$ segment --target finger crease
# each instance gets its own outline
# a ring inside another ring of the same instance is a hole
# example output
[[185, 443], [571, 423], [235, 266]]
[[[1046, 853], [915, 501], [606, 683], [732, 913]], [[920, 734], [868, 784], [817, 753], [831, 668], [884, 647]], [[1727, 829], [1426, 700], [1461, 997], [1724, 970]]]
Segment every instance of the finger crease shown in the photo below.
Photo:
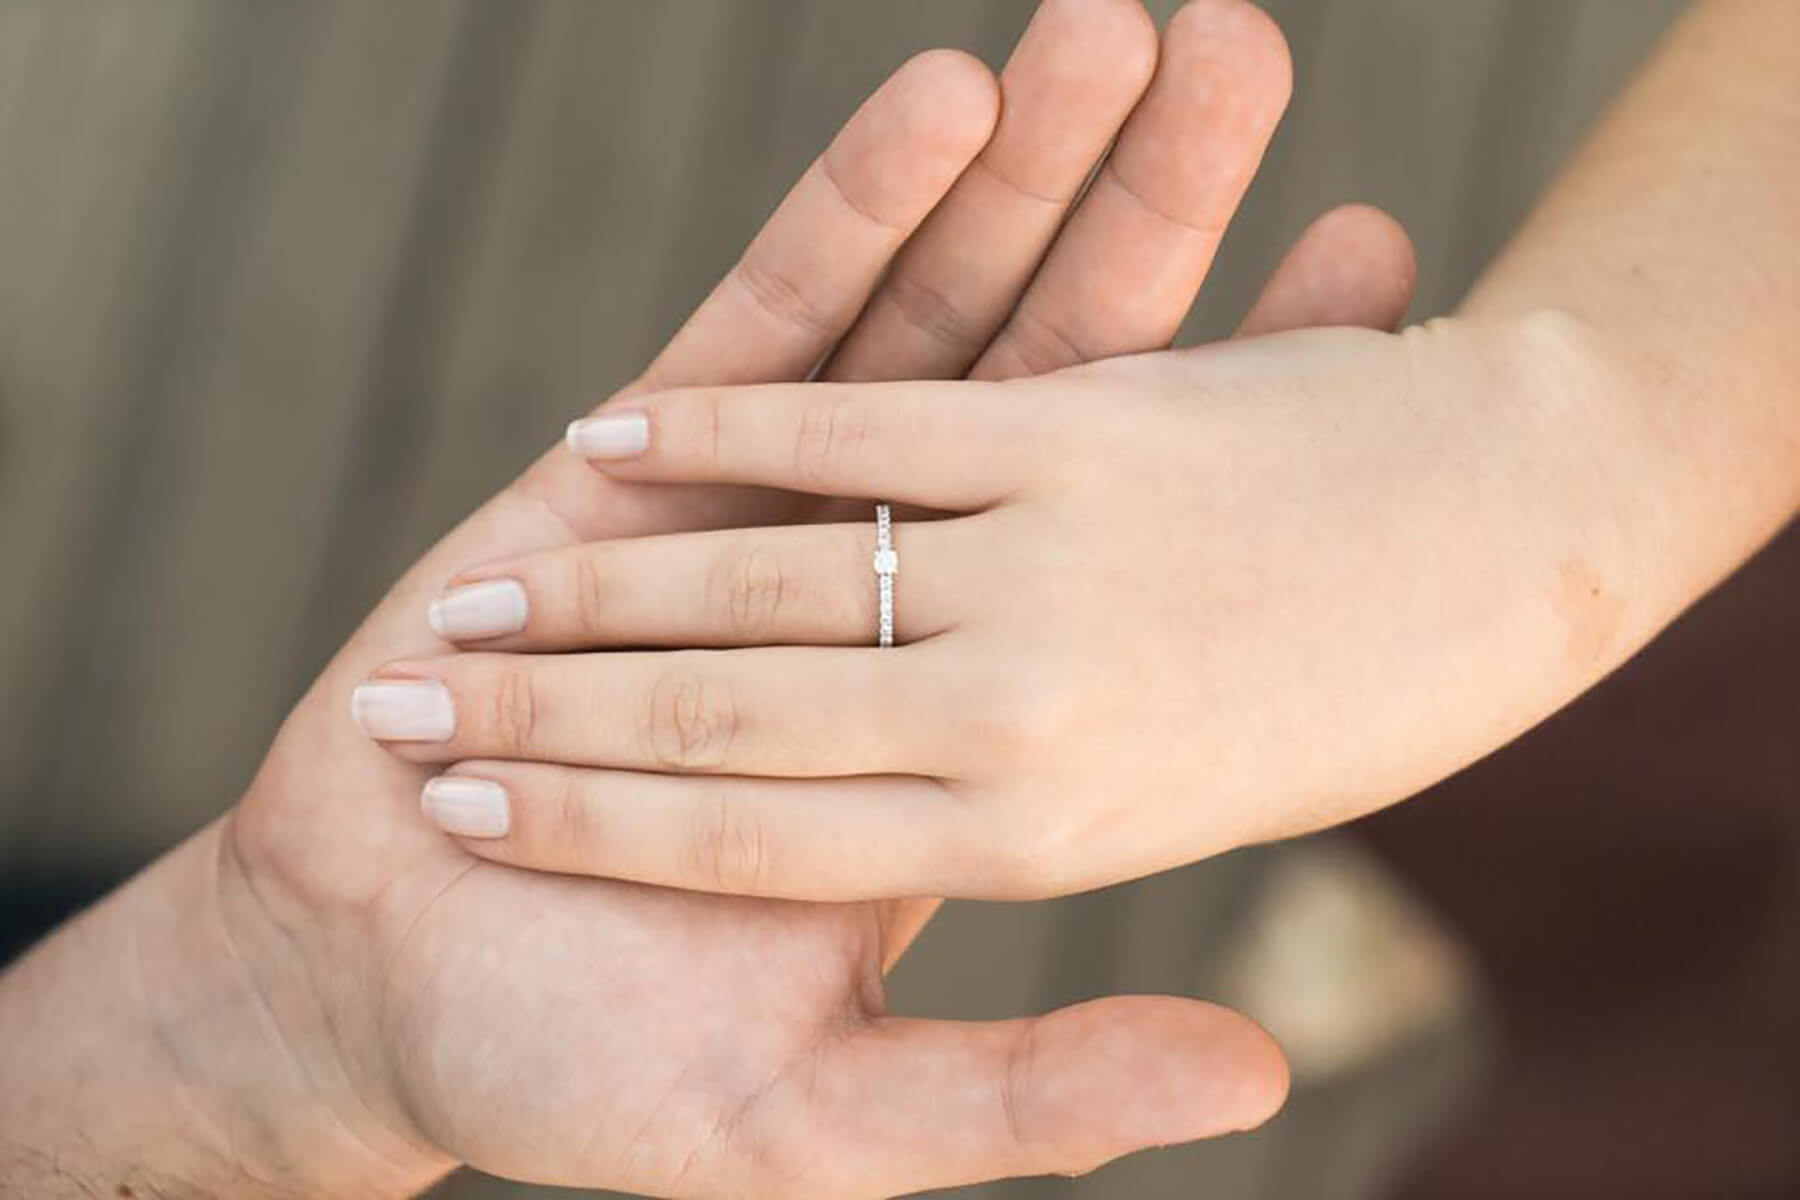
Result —
[[1150, 200], [1142, 190], [1131, 183], [1110, 160], [1105, 169], [1105, 176], [1130, 198], [1147, 211], [1165, 222], [1189, 233], [1214, 240], [1222, 238], [1224, 231], [1223, 223], [1199, 223], [1184, 218]]
[[977, 331], [977, 323], [959, 306], [950, 300], [943, 291], [915, 277], [900, 272], [888, 284], [893, 302], [909, 323], [937, 341], [953, 348], [966, 349], [987, 340]]
[[835, 339], [842, 331], [843, 323], [821, 309], [798, 285], [778, 271], [764, 265], [759, 257], [752, 253], [740, 260], [733, 273], [757, 306], [777, 319], [796, 326], [808, 335], [820, 338]]
[[985, 152], [976, 158], [972, 165], [1020, 198], [1056, 208], [1067, 208], [1076, 199], [1073, 194], [1063, 197], [1043, 193], [1025, 186], [994, 165]]
[[1001, 1084], [1001, 1098], [1004, 1116], [1009, 1135], [1015, 1147], [1021, 1151], [1028, 1150], [1020, 1109], [1020, 1098], [1025, 1082], [1024, 1077], [1030, 1066], [1030, 1062], [1035, 1045], [1036, 1027], [1034, 1022], [1026, 1028], [1015, 1041], [1009, 1052]]
[[1020, 356], [1032, 373], [1037, 374], [1088, 361], [1094, 357], [1086, 353], [1067, 335], [1050, 322], [1027, 308], [1021, 308], [1013, 316], [1011, 335], [1020, 345]]
[[828, 152], [817, 161], [821, 175], [827, 181], [842, 203], [854, 213], [870, 223], [890, 233], [904, 237], [910, 231], [911, 223], [897, 223], [884, 218], [864, 203], [855, 198], [841, 180], [833, 163], [831, 154]]

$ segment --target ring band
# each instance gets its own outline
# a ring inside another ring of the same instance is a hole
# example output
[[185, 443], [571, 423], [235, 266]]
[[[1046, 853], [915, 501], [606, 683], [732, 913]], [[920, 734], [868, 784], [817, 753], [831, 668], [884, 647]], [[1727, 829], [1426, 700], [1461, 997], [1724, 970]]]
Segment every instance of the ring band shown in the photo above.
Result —
[[894, 580], [899, 568], [899, 559], [893, 544], [891, 509], [889, 503], [877, 502], [876, 507], [876, 545], [872, 565], [878, 580], [879, 613], [878, 622], [878, 645], [882, 648], [891, 648], [894, 644]]

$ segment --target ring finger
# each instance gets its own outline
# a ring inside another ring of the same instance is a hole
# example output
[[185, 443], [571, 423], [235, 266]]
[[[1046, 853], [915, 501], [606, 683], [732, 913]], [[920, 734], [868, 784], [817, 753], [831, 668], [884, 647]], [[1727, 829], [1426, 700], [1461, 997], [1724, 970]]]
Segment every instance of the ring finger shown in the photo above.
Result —
[[[430, 607], [429, 622], [438, 636], [460, 644], [480, 643], [486, 649], [538, 652], [627, 647], [727, 647], [777, 645], [869, 645], [876, 639], [879, 585], [873, 564], [877, 541], [874, 520], [855, 524], [774, 527], [659, 536], [558, 547], [460, 575]], [[907, 523], [895, 534], [897, 552], [933, 564], [930, 574], [896, 576], [896, 636], [901, 643], [917, 642], [952, 628], [970, 576], [964, 520]], [[943, 578], [962, 581], [956, 590], [932, 585]]]

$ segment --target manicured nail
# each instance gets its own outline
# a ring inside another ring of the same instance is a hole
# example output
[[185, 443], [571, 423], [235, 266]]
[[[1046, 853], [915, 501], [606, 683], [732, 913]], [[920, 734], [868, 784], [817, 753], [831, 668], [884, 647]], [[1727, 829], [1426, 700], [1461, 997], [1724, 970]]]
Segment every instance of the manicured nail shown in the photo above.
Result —
[[453, 700], [448, 690], [439, 682], [427, 680], [370, 682], [357, 687], [352, 696], [352, 716], [365, 735], [377, 741], [439, 742], [448, 740], [454, 732], [456, 723]]
[[636, 458], [647, 449], [649, 442], [649, 423], [647, 415], [641, 412], [627, 412], [599, 416], [572, 422], [567, 429], [566, 442], [572, 452], [586, 460], [612, 461]]
[[510, 803], [508, 794], [503, 787], [490, 781], [463, 777], [443, 776], [429, 781], [422, 790], [421, 803], [425, 816], [444, 831], [457, 836], [475, 838], [499, 838], [507, 835], [510, 828]]
[[514, 579], [496, 579], [453, 588], [431, 602], [428, 611], [428, 621], [433, 631], [447, 640], [479, 639], [515, 633], [525, 629], [528, 609], [527, 596], [521, 584]]

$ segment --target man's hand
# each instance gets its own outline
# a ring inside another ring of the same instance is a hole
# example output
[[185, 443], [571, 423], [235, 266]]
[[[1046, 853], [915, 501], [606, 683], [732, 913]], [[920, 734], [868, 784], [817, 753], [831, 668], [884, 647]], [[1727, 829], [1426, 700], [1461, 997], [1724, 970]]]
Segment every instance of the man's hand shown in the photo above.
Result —
[[[1013, 1174], [1082, 1169], [1129, 1150], [1247, 1127], [1274, 1111], [1286, 1080], [1277, 1050], [1242, 1017], [1178, 999], [1112, 999], [1029, 1020], [974, 1025], [893, 1019], [883, 1013], [881, 975], [923, 919], [920, 906], [779, 904], [537, 874], [477, 860], [418, 817], [423, 771], [370, 747], [347, 717], [353, 687], [384, 662], [448, 648], [426, 625], [426, 608], [454, 573], [485, 561], [592, 539], [807, 515], [788, 498], [737, 489], [680, 490], [607, 482], [558, 448], [429, 553], [395, 588], [292, 714], [255, 783], [236, 811], [93, 916], [128, 944], [140, 929], [204, 928], [195, 954], [143, 956], [148, 969], [181, 973], [144, 990], [243, 999], [209, 1025], [231, 1039], [234, 1055], [216, 1052], [203, 1006], [169, 1005], [151, 1031], [208, 1147], [237, 1154], [244, 1175], [211, 1188], [225, 1194], [395, 1195], [463, 1162], [519, 1178], [670, 1194], [881, 1195]], [[1186, 309], [1287, 97], [1286, 53], [1268, 21], [1236, 0], [1203, 0], [1176, 18], [1154, 85], [1155, 33], [1135, 0], [1050, 0], [1007, 67], [999, 98], [984, 68], [960, 55], [930, 54], [906, 66], [862, 109], [776, 213], [743, 260], [633, 389], [799, 379], [822, 359], [833, 377], [1011, 374], [1163, 345]], [[1264, 325], [1317, 321], [1390, 325], [1407, 303], [1410, 257], [1389, 222], [1353, 209], [1314, 229], [1258, 305]], [[58, 1107], [55, 1041], [65, 1026], [59, 1005], [93, 952], [65, 933], [8, 976], [3, 997], [39, 1036], [37, 1046], [4, 1045], [6, 1075], [40, 1079], [33, 1130], [53, 1139], [98, 1100], [90, 1089]], [[725, 872], [759, 853], [717, 822], [703, 852]], [[1064, 226], [1065, 211], [1133, 107], [1110, 167]], [[185, 904], [199, 878], [212, 898], [201, 910]], [[188, 914], [155, 925], [145, 912]]]

